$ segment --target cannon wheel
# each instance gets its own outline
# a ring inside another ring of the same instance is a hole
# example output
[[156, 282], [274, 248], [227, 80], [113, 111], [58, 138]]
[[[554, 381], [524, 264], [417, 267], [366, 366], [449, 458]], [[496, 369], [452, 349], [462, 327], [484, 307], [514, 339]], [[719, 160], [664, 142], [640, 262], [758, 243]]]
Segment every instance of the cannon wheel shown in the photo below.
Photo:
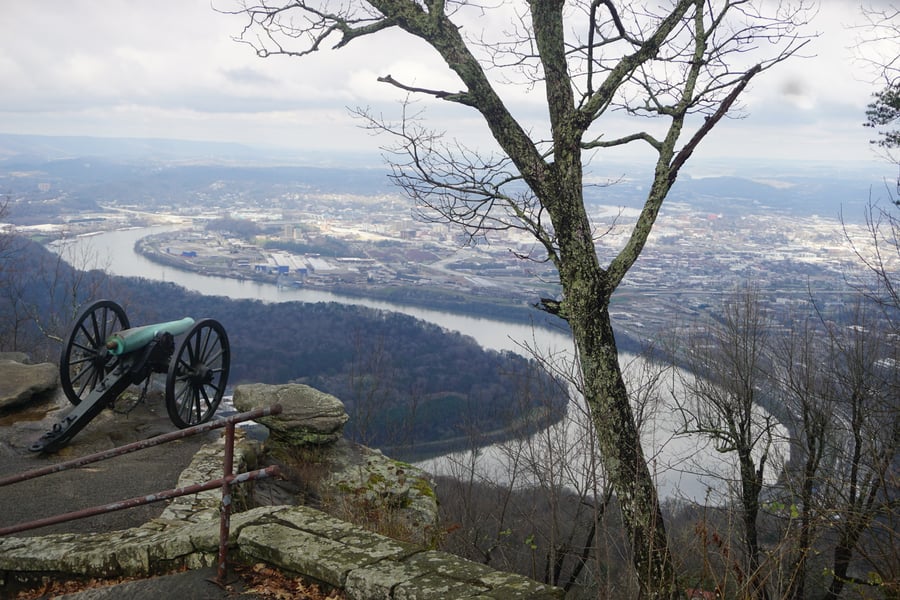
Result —
[[111, 300], [99, 300], [86, 307], [75, 322], [70, 331], [59, 361], [60, 382], [66, 396], [72, 404], [77, 405], [116, 367], [119, 362], [119, 357], [108, 352], [106, 348], [106, 340], [112, 334], [130, 327], [129, 321], [122, 307]]
[[228, 377], [230, 364], [230, 348], [227, 335], [222, 325], [213, 319], [203, 319], [196, 323], [188, 332], [180, 344], [169, 366], [166, 384], [166, 407], [171, 420], [178, 428], [184, 428], [205, 422], [211, 418], [217, 409], [223, 396]]

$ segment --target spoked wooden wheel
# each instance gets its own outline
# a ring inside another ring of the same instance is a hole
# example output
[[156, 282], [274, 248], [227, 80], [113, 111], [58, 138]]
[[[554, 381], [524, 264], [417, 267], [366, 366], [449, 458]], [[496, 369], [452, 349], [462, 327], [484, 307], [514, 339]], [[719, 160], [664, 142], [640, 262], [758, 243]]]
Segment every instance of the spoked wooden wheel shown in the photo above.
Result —
[[230, 363], [230, 349], [226, 332], [220, 323], [212, 319], [203, 319], [196, 323], [183, 339], [170, 363], [166, 383], [166, 407], [171, 420], [178, 428], [184, 428], [208, 421], [218, 408], [227, 383]]
[[101, 300], [89, 305], [80, 315], [73, 325], [61, 354], [59, 364], [61, 385], [69, 401], [77, 406], [119, 362], [119, 357], [110, 353], [106, 347], [106, 340], [111, 334], [129, 328], [129, 321], [121, 306], [111, 300]]

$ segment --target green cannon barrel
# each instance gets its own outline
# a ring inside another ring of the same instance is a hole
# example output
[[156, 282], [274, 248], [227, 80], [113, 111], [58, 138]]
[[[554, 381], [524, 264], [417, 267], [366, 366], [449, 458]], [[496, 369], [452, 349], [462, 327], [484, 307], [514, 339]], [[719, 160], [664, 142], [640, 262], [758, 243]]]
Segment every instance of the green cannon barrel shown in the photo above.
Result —
[[185, 332], [193, 326], [194, 318], [186, 317], [179, 320], [126, 329], [116, 333], [109, 337], [106, 342], [107, 349], [114, 355], [120, 355], [134, 351], [144, 347], [159, 333], [166, 332], [176, 336]]

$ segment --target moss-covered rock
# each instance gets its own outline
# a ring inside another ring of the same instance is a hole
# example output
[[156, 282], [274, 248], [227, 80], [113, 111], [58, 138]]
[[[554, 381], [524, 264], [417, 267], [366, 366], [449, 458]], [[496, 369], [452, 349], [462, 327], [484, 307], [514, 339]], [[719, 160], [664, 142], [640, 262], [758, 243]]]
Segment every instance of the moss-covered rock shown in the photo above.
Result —
[[349, 418], [342, 403], [338, 398], [302, 384], [269, 385], [265, 384], [247, 384], [236, 386], [232, 401], [238, 410], [243, 412], [261, 408], [267, 408], [279, 403], [282, 407], [281, 414], [260, 418], [259, 421], [269, 429], [271, 435], [270, 444], [281, 444], [291, 447], [298, 447], [331, 443], [341, 439], [344, 425]]
[[433, 489], [433, 482], [424, 471], [406, 463], [389, 458], [377, 450], [342, 441], [334, 446], [330, 454], [328, 475], [320, 484], [320, 495], [324, 504], [339, 514], [354, 515], [364, 515], [367, 520], [364, 524], [403, 539], [413, 539], [418, 543], [429, 545], [429, 535], [436, 529], [438, 518], [437, 499]]

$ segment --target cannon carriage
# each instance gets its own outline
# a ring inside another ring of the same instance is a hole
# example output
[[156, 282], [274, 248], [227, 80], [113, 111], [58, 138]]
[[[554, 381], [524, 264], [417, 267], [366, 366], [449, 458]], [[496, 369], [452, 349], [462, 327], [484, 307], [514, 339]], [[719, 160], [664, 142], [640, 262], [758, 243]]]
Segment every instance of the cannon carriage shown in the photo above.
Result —
[[[178, 320], [132, 328], [123, 307], [110, 300], [99, 300], [86, 307], [75, 321], [66, 339], [59, 361], [61, 387], [74, 408], [29, 448], [34, 452], [55, 452], [66, 444], [106, 407], [112, 404], [130, 385], [147, 384], [154, 373], [166, 373], [165, 400], [168, 415], [175, 426], [183, 428], [207, 422], [215, 413], [225, 392], [230, 366], [230, 347], [225, 329], [217, 320], [209, 319], [195, 320], [189, 317]], [[185, 335], [176, 346], [175, 337]]]

